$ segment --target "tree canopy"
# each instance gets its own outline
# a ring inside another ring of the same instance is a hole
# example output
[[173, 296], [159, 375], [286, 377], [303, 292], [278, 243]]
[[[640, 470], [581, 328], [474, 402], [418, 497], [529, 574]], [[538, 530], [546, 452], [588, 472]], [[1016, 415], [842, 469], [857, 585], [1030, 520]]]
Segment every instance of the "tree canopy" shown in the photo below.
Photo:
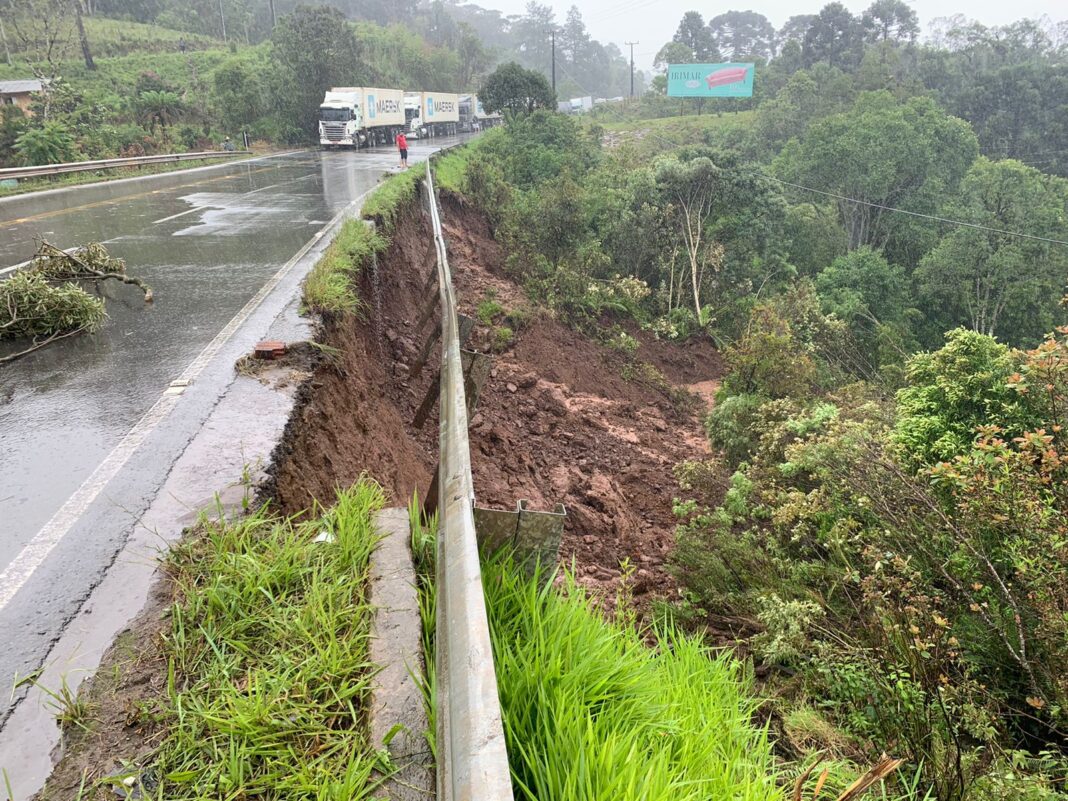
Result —
[[538, 109], [551, 109], [555, 107], [556, 98], [548, 82], [541, 73], [525, 69], [515, 62], [510, 62], [499, 67], [486, 78], [479, 96], [485, 108], [490, 112], [508, 111], [514, 114], [531, 113]]

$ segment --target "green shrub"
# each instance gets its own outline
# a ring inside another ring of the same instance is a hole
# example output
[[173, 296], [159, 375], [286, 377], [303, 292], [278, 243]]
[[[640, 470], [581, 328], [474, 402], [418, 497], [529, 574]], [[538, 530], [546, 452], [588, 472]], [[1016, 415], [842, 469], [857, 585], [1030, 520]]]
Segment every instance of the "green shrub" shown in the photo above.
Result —
[[722, 452], [729, 466], [734, 468], [747, 459], [756, 448], [760, 432], [756, 427], [758, 412], [767, 399], [758, 395], [744, 393], [726, 397], [717, 402], [705, 420], [705, 428], [711, 444]]
[[488, 297], [479, 303], [475, 314], [483, 325], [491, 325], [504, 311], [504, 307], [492, 297]]
[[893, 439], [903, 450], [910, 464], [917, 467], [950, 460], [968, 451], [983, 426], [996, 426], [1009, 438], [1040, 426], [1040, 421], [1023, 396], [1010, 385], [1010, 378], [1022, 368], [1021, 356], [988, 336], [964, 329], [956, 329], [946, 334], [946, 345], [936, 352], [915, 354], [906, 364], [906, 387], [897, 392], [898, 417]]

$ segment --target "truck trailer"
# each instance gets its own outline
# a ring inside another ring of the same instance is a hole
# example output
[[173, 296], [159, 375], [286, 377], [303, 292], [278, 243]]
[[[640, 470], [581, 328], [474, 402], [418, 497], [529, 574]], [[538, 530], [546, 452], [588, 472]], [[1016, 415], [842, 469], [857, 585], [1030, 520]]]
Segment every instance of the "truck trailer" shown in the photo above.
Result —
[[325, 147], [358, 147], [391, 144], [405, 128], [404, 92], [400, 90], [366, 87], [336, 87], [327, 91], [319, 110], [319, 124], [320, 144]]
[[457, 134], [459, 129], [460, 117], [459, 95], [453, 93], [435, 92], [406, 92], [404, 96], [404, 111], [406, 119], [406, 129], [412, 137], [431, 137]]

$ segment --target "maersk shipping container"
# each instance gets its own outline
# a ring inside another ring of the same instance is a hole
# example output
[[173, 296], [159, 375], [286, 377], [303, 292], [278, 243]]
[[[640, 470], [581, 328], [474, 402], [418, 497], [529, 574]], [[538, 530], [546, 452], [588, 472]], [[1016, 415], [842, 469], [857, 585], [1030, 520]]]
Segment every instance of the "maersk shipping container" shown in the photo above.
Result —
[[403, 128], [405, 122], [404, 105], [404, 90], [379, 88], [363, 87], [363, 113], [365, 128], [387, 127]]
[[422, 109], [424, 122], [429, 124], [450, 123], [459, 123], [459, 96], [453, 93], [433, 92], [422, 92]]

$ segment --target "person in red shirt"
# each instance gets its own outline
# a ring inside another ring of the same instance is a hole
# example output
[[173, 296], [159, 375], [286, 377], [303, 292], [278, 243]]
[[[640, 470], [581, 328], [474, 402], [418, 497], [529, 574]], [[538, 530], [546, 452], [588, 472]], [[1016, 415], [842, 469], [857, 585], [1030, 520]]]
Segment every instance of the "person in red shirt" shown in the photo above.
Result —
[[407, 168], [408, 146], [405, 135], [402, 133], [396, 137], [396, 142], [399, 152], [401, 168]]

